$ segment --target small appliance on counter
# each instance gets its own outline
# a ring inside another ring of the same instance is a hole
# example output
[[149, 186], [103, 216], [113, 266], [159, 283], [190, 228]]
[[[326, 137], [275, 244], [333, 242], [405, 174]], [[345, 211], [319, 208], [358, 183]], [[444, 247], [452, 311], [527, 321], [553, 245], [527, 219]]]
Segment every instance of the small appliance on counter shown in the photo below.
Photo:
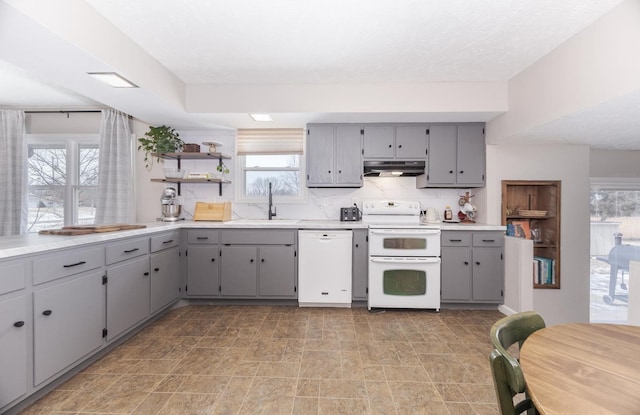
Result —
[[345, 207], [340, 209], [340, 221], [360, 221], [361, 219], [361, 214], [359, 209], [355, 203], [353, 207]]
[[178, 202], [176, 189], [172, 187], [166, 187], [163, 191], [161, 198], [161, 218], [158, 219], [161, 221], [168, 222], [172, 222], [184, 219], [180, 217], [181, 211], [181, 206]]

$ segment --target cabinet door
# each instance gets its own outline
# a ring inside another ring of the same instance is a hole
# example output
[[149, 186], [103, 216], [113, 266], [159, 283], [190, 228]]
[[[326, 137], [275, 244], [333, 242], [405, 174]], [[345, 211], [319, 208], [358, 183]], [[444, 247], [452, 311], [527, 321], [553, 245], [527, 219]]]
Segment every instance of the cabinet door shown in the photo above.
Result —
[[454, 302], [458, 301], [463, 302], [468, 302], [471, 298], [471, 275], [472, 271], [471, 262], [471, 249], [467, 247], [443, 247], [441, 250], [441, 298], [443, 302]]
[[150, 313], [150, 297], [149, 256], [145, 256], [111, 267], [107, 268], [107, 328], [108, 332], [107, 340], [111, 340], [117, 337], [125, 331], [148, 317]]
[[291, 246], [263, 246], [259, 248], [259, 272], [258, 276], [259, 296], [297, 298], [297, 293], [295, 267], [296, 260], [295, 255], [295, 247]]
[[27, 320], [27, 314], [26, 295], [21, 296], [0, 302], [0, 409], [26, 393], [28, 364], [27, 357], [27, 334], [31, 327]]
[[425, 125], [420, 126], [396, 126], [395, 137], [395, 159], [412, 159], [425, 160], [427, 156], [427, 142], [428, 138], [427, 131], [428, 127]]
[[257, 294], [257, 272], [258, 268], [257, 253], [257, 248], [252, 246], [225, 246], [221, 248], [221, 266], [220, 273], [221, 287], [220, 294], [223, 296], [248, 297], [255, 297]]
[[502, 247], [494, 248], [473, 248], [473, 300], [480, 301], [493, 301], [502, 303], [503, 299], [503, 286]]
[[483, 186], [485, 182], [485, 146], [484, 127], [481, 125], [458, 125], [457, 156], [457, 172], [456, 179], [458, 184]]
[[353, 248], [352, 293], [353, 300], [366, 300], [368, 295], [368, 253], [367, 230], [353, 230]]
[[457, 125], [433, 125], [430, 127], [429, 144], [429, 149], [427, 166], [428, 184], [454, 184], [456, 181], [456, 155], [457, 129]]
[[333, 184], [334, 172], [334, 133], [335, 127], [332, 125], [312, 125], [308, 126], [307, 141], [307, 186]]
[[338, 125], [336, 129], [336, 179], [335, 183], [339, 185], [351, 185], [362, 186], [363, 179], [362, 142], [361, 127], [358, 125]]
[[34, 292], [33, 296], [34, 318], [34, 382], [36, 386], [98, 348], [102, 345], [102, 337], [105, 321], [105, 294], [102, 282], [103, 272], [90, 274], [76, 279]]
[[180, 267], [179, 246], [160, 251], [151, 255], [151, 278], [150, 282], [151, 288], [151, 313], [154, 313], [168, 305], [179, 297], [180, 283]]
[[189, 245], [187, 253], [187, 287], [186, 292], [188, 296], [217, 296], [219, 293], [219, 249], [217, 245]]
[[364, 154], [364, 158], [379, 159], [394, 159], [394, 140], [395, 130], [393, 126], [364, 126], [364, 137], [363, 142]]

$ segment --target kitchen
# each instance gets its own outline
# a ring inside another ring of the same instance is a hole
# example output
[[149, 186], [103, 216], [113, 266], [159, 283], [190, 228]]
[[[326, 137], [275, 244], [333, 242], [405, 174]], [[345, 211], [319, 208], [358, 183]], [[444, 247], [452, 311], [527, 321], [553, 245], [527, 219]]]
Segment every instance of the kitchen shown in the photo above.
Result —
[[[608, 72], [584, 74], [587, 78], [556, 84], [557, 78], [549, 74], [562, 61], [567, 71], [579, 72], [595, 61], [587, 53], [574, 55], [566, 63], [563, 59], [590, 42], [592, 35], [633, 50], [633, 45], [613, 28], [634, 26], [623, 16], [634, 16], [634, 2], [623, 2], [620, 7], [580, 35], [568, 40], [551, 54], [543, 57], [507, 82], [478, 83], [463, 91], [459, 85], [414, 85], [410, 88], [402, 87], [350, 86], [330, 85], [322, 89], [340, 100], [312, 94], [313, 87], [264, 87], [263, 94], [283, 97], [296, 90], [300, 99], [281, 103], [286, 112], [317, 111], [338, 112], [344, 109], [354, 111], [364, 108], [376, 116], [359, 122], [379, 122], [418, 121], [414, 119], [396, 119], [389, 111], [416, 112], [449, 111], [453, 113], [485, 112], [502, 114], [488, 123], [486, 167], [487, 182], [485, 188], [476, 190], [476, 202], [479, 212], [478, 222], [499, 224], [500, 182], [507, 179], [546, 179], [563, 181], [563, 200], [573, 202], [563, 216], [563, 234], [573, 236], [562, 246], [564, 274], [562, 291], [535, 292], [537, 307], [557, 322], [566, 321], [585, 321], [588, 317], [587, 294], [589, 285], [579, 277], [588, 273], [582, 258], [589, 252], [586, 243], [588, 232], [588, 201], [590, 166], [604, 165], [603, 160], [609, 160], [607, 175], [626, 168], [614, 160], [622, 158], [615, 152], [590, 150], [589, 146], [571, 140], [578, 136], [605, 135], [607, 122], [597, 126], [586, 124], [575, 132], [555, 133], [567, 138], [558, 143], [541, 146], [533, 142], [509, 145], [508, 137], [540, 125], [540, 118], [550, 121], [572, 112], [581, 113], [584, 108], [614, 98], [603, 91], [632, 92], [637, 84], [623, 84], [624, 75], [608, 76]], [[416, 190], [413, 178], [370, 178], [360, 190], [320, 189], [310, 190], [308, 202], [301, 206], [278, 204], [278, 218], [300, 218], [305, 211], [322, 218], [330, 216], [336, 217], [339, 207], [352, 205], [352, 199], [384, 198], [418, 200], [439, 210], [459, 197], [457, 190]], [[160, 172], [146, 172], [139, 153], [136, 183], [137, 221], [147, 223], [155, 220], [158, 214], [159, 197], [163, 186], [149, 181]], [[228, 97], [220, 102], [209, 99], [221, 92], [220, 87], [208, 86], [200, 88], [187, 87], [193, 112], [245, 112], [237, 101], [243, 96], [246, 103], [250, 101], [239, 87], [236, 91], [238, 98]], [[617, 62], [623, 56], [628, 65], [619, 65], [617, 69], [634, 77], [634, 53], [621, 53], [606, 47], [599, 50], [601, 62]], [[78, 130], [78, 116], [74, 113], [68, 118], [62, 113], [55, 122], [52, 115], [41, 114], [48, 129], [58, 123], [57, 133]], [[265, 218], [265, 203], [260, 206], [246, 206], [240, 210], [241, 217]], [[556, 96], [550, 99], [527, 91], [530, 84], [555, 90]], [[149, 125], [138, 120], [152, 118], [148, 113], [133, 120], [133, 133], [140, 137]], [[20, 26], [2, 25], [5, 30], [15, 34], [32, 27], [35, 23], [27, 21]], [[214, 130], [216, 140], [233, 139], [229, 130], [205, 128], [207, 134]], [[21, 10], [45, 20], [56, 12], [43, 8], [39, 10]], [[12, 7], [26, 7], [4, 2], [2, 16], [13, 16], [16, 12]], [[594, 94], [587, 98], [577, 96], [571, 90], [579, 87]], [[89, 21], [95, 21], [79, 4], [77, 12]], [[224, 190], [224, 196], [233, 199], [234, 190], [232, 184]], [[126, 111], [130, 103], [118, 104], [116, 99], [110, 105]], [[20, 61], [15, 54], [8, 52], [2, 55], [12, 62]], [[258, 96], [252, 96], [255, 109], [262, 106]], [[637, 170], [632, 167], [623, 173], [637, 177]], [[606, 82], [609, 87], [600, 89], [596, 80]], [[165, 69], [156, 71], [158, 78], [166, 75]], [[24, 47], [33, 47], [34, 54], [42, 54], [32, 45], [25, 43]], [[379, 102], [369, 99], [372, 95], [383, 97]], [[218, 201], [217, 197], [206, 192], [210, 201]], [[550, 134], [542, 129], [538, 133], [541, 138]], [[156, 121], [171, 123], [172, 118], [167, 117]], [[604, 114], [607, 108], [600, 107], [598, 112]], [[122, 42], [121, 47], [128, 48], [128, 42]], [[43, 42], [39, 47], [52, 46]], [[557, 96], [566, 100], [558, 103]], [[466, 121], [461, 119], [449, 118], [453, 121]]]

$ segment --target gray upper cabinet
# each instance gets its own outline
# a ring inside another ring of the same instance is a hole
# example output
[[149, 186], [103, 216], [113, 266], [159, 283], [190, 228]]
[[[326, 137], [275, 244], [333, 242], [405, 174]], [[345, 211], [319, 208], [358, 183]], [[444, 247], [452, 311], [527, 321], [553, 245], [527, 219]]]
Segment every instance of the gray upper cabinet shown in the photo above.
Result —
[[362, 140], [361, 129], [359, 125], [309, 124], [307, 132], [307, 187], [362, 187]]
[[430, 126], [429, 145], [427, 160], [426, 174], [417, 177], [417, 188], [434, 187], [483, 187], [485, 183], [485, 147], [484, 124], [462, 124], [440, 125], [436, 124]]
[[412, 160], [424, 160], [426, 155], [428, 136], [427, 132], [429, 128], [425, 125], [364, 125], [363, 152], [365, 159], [380, 160], [391, 160], [395, 159]]

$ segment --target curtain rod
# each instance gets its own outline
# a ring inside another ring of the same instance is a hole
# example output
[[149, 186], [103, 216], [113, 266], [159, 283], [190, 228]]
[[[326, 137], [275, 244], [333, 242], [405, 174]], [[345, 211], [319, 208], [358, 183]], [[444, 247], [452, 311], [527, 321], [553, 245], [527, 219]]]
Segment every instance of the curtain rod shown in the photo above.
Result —
[[28, 110], [24, 112], [27, 113], [58, 113], [62, 114], [77, 113], [99, 113], [102, 111], [100, 110], [42, 110], [28, 111]]

